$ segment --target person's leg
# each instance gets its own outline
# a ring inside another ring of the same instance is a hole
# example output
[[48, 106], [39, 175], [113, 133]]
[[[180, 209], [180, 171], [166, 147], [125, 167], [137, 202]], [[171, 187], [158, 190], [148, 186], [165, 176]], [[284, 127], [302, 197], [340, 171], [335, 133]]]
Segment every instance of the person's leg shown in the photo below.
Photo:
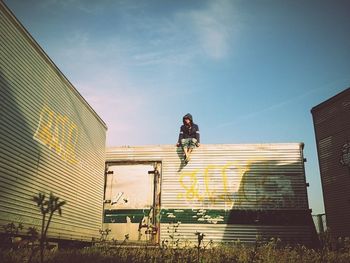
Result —
[[188, 162], [189, 162], [191, 158], [190, 154], [191, 156], [192, 148], [189, 148], [187, 154], [185, 161]]
[[186, 160], [188, 155], [188, 148], [189, 150], [188, 145], [188, 139], [182, 139], [181, 141], [181, 145], [184, 152], [184, 160]]
[[190, 148], [184, 147], [183, 146], [184, 155], [184, 159], [186, 159], [188, 155], [189, 149]]
[[193, 138], [191, 140], [191, 147], [194, 148], [197, 146], [197, 139]]
[[186, 161], [188, 162], [190, 160], [192, 151], [193, 151], [194, 147], [196, 147], [197, 140], [195, 138], [191, 138], [190, 140], [189, 138], [188, 149], [186, 157]]

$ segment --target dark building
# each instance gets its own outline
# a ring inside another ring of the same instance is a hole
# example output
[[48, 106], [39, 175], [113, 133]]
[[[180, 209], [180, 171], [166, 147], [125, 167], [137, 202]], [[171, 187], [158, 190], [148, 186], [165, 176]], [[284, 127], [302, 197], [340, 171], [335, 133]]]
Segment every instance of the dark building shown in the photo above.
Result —
[[323, 193], [327, 222], [327, 226], [330, 230], [333, 237], [350, 237], [350, 88], [347, 89], [316, 106], [311, 111], [313, 118], [314, 126], [316, 138]]

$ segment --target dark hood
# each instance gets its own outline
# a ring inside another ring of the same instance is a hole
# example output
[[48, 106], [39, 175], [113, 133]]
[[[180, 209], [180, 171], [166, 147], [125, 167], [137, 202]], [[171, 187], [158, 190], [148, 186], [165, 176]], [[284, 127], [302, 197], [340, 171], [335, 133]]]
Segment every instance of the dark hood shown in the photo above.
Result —
[[192, 124], [193, 122], [193, 118], [191, 114], [189, 113], [187, 113], [183, 118], [183, 123], [185, 123], [184, 120], [188, 118], [188, 120], [189, 118]]

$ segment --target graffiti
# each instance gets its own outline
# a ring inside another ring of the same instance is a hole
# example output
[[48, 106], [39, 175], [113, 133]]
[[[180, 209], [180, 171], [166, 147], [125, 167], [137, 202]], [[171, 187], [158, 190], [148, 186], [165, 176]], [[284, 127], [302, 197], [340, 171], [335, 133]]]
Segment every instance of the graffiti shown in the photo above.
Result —
[[[190, 172], [184, 172], [180, 174], [179, 181], [180, 185], [186, 192], [178, 194], [177, 199], [184, 199], [187, 201], [199, 201], [208, 200], [212, 204], [222, 200], [226, 202], [232, 203], [232, 193], [237, 192], [239, 188], [241, 179], [245, 172], [249, 170], [249, 164], [243, 165], [238, 165], [234, 163], [229, 163], [223, 166], [213, 165], [209, 165], [205, 168], [202, 177], [200, 174], [200, 168]], [[228, 180], [234, 176], [237, 180]], [[199, 178], [204, 181], [199, 182]]]
[[347, 143], [343, 145], [342, 150], [341, 160], [340, 161], [343, 166], [347, 166], [350, 167], [350, 143]]
[[208, 165], [204, 170], [198, 169], [188, 172], [184, 172], [179, 175], [179, 182], [180, 186], [183, 191], [177, 195], [177, 199], [184, 200], [190, 204], [200, 203], [208, 205], [215, 205], [220, 203], [230, 207], [235, 206], [246, 207], [254, 205], [261, 205], [273, 207], [279, 206], [292, 205], [294, 194], [292, 186], [291, 179], [282, 174], [272, 175], [267, 172], [261, 174], [252, 172], [252, 163], [241, 164], [230, 163], [223, 165]]
[[64, 160], [72, 164], [77, 164], [76, 152], [76, 148], [78, 140], [78, 129], [77, 125], [66, 116], [57, 113], [50, 108], [46, 104], [40, 113], [40, 117], [38, 127], [33, 137], [37, 141], [44, 145], [55, 152], [57, 154]]

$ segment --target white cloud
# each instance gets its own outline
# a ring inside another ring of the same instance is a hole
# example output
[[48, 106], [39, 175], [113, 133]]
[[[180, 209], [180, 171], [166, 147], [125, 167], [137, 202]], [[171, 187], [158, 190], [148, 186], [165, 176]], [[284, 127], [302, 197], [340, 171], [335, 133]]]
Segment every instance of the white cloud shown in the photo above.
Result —
[[326, 88], [327, 86], [326, 84], [325, 86], [321, 86], [313, 89], [308, 90], [298, 95], [271, 105], [269, 105], [257, 111], [251, 112], [240, 116], [235, 119], [235, 120], [223, 123], [217, 125], [218, 128], [222, 128], [230, 126], [236, 125], [245, 120], [250, 119], [256, 118], [262, 115], [265, 115], [270, 112], [277, 112], [282, 109], [285, 109], [289, 107], [294, 106], [295, 108], [296, 103], [311, 97], [311, 95], [313, 95], [321, 90]]
[[107, 138], [107, 145], [123, 145], [141, 138], [140, 131], [146, 124], [146, 119], [145, 117], [149, 111], [149, 102], [151, 98], [145, 93], [141, 91], [137, 92], [127, 86], [121, 87], [121, 83], [126, 81], [112, 78], [107, 79], [96, 79], [94, 82], [86, 83], [81, 82], [76, 84], [79, 90], [82, 90], [82, 95], [101, 117], [106, 123], [108, 127]]
[[[230, 2], [224, 1], [211, 3], [203, 9], [195, 11], [182, 11], [166, 17], [162, 16], [144, 17], [127, 15], [127, 22], [121, 32], [110, 30], [110, 34], [101, 38], [94, 37], [93, 32], [87, 29], [74, 29], [66, 32], [65, 38], [60, 38], [60, 42], [52, 46], [49, 54], [76, 87], [106, 123], [108, 127], [107, 145], [136, 144], [152, 140], [155, 134], [168, 133], [168, 126], [160, 130], [151, 123], [161, 120], [171, 127], [171, 118], [176, 119], [176, 114], [183, 114], [181, 107], [186, 107], [186, 102], [181, 98], [194, 96], [200, 87], [191, 86], [191, 67], [195, 67], [197, 59], [205, 56], [215, 60], [225, 58], [230, 53], [232, 37], [232, 14], [233, 8]], [[140, 36], [136, 32], [151, 32]]]
[[[172, 76], [175, 66], [169, 62], [172, 58], [165, 53], [174, 51], [155, 51], [136, 55], [135, 50], [142, 50], [137, 44], [125, 39], [118, 39], [114, 36], [107, 38], [103, 41], [95, 40], [87, 32], [69, 32], [63, 44], [57, 45], [50, 53], [57, 64], [83, 96], [106, 123], [108, 127], [107, 140], [107, 146], [123, 145], [127, 144], [134, 145], [154, 140], [154, 134], [167, 133], [162, 129], [157, 128], [153, 123], [160, 119], [164, 121], [169, 121], [170, 113], [165, 111], [174, 111], [173, 107], [177, 106], [179, 98], [191, 95], [197, 89], [184, 87], [175, 79], [176, 75]], [[165, 65], [169, 66], [168, 76], [157, 71], [159, 65]], [[154, 68], [151, 74], [144, 76], [143, 69]], [[141, 76], [134, 72], [142, 71]], [[174, 53], [174, 60], [178, 59]], [[158, 60], [160, 64], [156, 64]]]
[[222, 0], [218, 1], [211, 1], [206, 9], [191, 11], [179, 14], [179, 19], [186, 21], [193, 29], [197, 39], [199, 47], [203, 50], [204, 54], [213, 59], [222, 59], [229, 55], [229, 52], [232, 51], [232, 46], [240, 28], [232, 1]]
[[45, 0], [40, 2], [41, 7], [46, 9], [49, 8], [55, 8], [59, 7], [68, 8], [70, 9], [75, 8], [80, 11], [84, 13], [91, 14], [96, 14], [100, 13], [104, 10], [106, 5], [112, 2], [114, 0], [102, 0], [98, 1], [92, 0]]
[[196, 64], [196, 60], [206, 57], [211, 59], [218, 60], [227, 58], [231, 53], [238, 34], [242, 26], [238, 19], [237, 13], [232, 1], [224, 0], [203, 2], [203, 8], [178, 11], [169, 16], [162, 16], [158, 15], [152, 16], [147, 15], [133, 16], [128, 15], [128, 22], [125, 26], [127, 27], [129, 32], [143, 32], [145, 37], [140, 41], [139, 36], [127, 40], [135, 52], [129, 61], [139, 66], [160, 65], [169, 66], [169, 65], [190, 67]]
[[190, 66], [193, 58], [195, 55], [195, 53], [190, 51], [191, 50], [181, 50], [174, 48], [173, 49], [169, 49], [165, 51], [160, 51], [144, 53], [135, 54], [133, 57], [134, 63], [139, 66], [157, 65], [176, 66]]

